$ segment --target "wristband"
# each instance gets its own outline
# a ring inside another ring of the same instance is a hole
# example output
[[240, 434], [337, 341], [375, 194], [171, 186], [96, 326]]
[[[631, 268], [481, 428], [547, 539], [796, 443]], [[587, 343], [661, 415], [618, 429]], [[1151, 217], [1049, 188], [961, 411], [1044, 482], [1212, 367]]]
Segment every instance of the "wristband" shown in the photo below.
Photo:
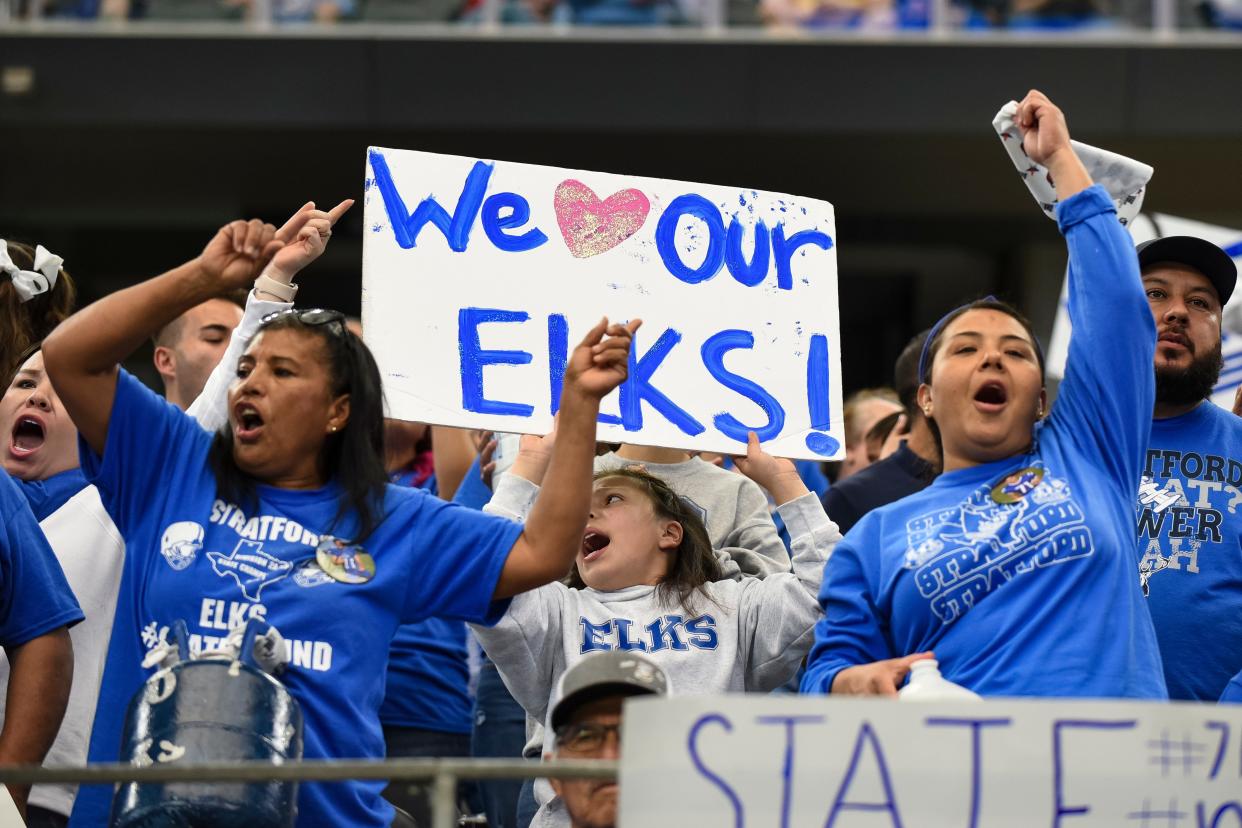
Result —
[[265, 272], [256, 279], [254, 286], [256, 292], [262, 292], [274, 297], [283, 302], [293, 302], [298, 290], [298, 285], [281, 282], [271, 277]]

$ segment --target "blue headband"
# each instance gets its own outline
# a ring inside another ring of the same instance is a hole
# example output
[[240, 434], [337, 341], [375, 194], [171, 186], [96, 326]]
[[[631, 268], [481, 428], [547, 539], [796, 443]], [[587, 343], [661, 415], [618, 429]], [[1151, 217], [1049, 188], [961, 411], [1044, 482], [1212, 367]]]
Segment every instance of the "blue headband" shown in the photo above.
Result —
[[[919, 370], [918, 377], [920, 385], [928, 381], [927, 371], [930, 348], [933, 342], [950, 319], [969, 308], [977, 302], [984, 301], [999, 302], [998, 298], [990, 294], [980, 300], [976, 300], [953, 309], [940, 318], [932, 327], [922, 347], [918, 366]], [[1043, 351], [1038, 339], [1032, 335], [1032, 340], [1041, 364], [1043, 360]]]

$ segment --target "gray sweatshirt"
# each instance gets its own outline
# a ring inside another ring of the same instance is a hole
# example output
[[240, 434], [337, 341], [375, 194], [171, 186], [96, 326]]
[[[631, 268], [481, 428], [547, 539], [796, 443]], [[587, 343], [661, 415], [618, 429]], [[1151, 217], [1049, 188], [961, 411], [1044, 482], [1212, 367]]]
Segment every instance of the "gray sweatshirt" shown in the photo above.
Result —
[[[769, 692], [792, 678], [813, 642], [814, 627], [821, 614], [817, 599], [825, 562], [841, 536], [812, 492], [778, 507], [790, 533], [794, 554], [792, 572], [773, 574], [764, 579], [723, 580], [705, 585], [709, 599], [697, 594], [690, 608], [666, 604], [657, 597], [655, 587], [642, 585], [609, 592], [570, 588], [558, 582], [516, 596], [496, 627], [473, 627], [479, 641], [497, 667], [508, 689], [534, 722], [545, 722], [561, 675], [588, 652], [619, 648], [640, 650], [666, 670], [674, 692], [685, 696], [738, 692]], [[485, 510], [523, 522], [539, 489], [522, 478], [506, 474]], [[544, 780], [534, 789], [541, 808], [531, 828], [569, 825], [568, 817]], [[526, 752], [543, 739], [536, 733]]]
[[750, 479], [738, 473], [721, 468], [696, 457], [677, 464], [662, 464], [631, 461], [609, 452], [595, 459], [596, 472], [637, 465], [669, 484], [678, 494], [698, 507], [725, 575], [735, 579], [744, 576], [764, 577], [777, 572], [789, 573], [790, 559], [769, 512], [768, 500], [762, 489]]

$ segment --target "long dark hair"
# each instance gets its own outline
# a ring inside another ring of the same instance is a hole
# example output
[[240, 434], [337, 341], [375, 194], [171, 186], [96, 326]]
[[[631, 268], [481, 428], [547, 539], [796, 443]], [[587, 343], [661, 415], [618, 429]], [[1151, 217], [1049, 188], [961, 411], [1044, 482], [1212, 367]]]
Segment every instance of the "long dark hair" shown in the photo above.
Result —
[[[384, 468], [383, 419], [383, 397], [380, 373], [372, 355], [364, 343], [346, 328], [343, 316], [327, 311], [296, 311], [272, 316], [260, 327], [259, 332], [284, 329], [300, 331], [319, 338], [327, 356], [326, 366], [333, 397], [348, 394], [350, 398], [350, 416], [343, 429], [326, 435], [319, 460], [326, 477], [337, 481], [341, 488], [339, 507], [331, 525], [335, 527], [352, 511], [358, 515], [359, 527], [354, 543], [364, 541], [383, 520], [383, 495], [388, 479]], [[226, 427], [215, 435], [210, 456], [219, 495], [224, 499], [252, 509], [257, 502], [254, 479], [239, 469], [234, 459], [232, 430]], [[315, 313], [324, 314], [324, 321], [305, 321], [304, 317]]]
[[[711, 597], [704, 588], [706, 584], [721, 580], [724, 576], [717, 561], [708, 532], [696, 508], [678, 494], [663, 480], [637, 468], [621, 468], [596, 473], [593, 479], [622, 478], [629, 482], [649, 500], [657, 517], [679, 523], [682, 528], [682, 540], [676, 549], [672, 550], [667, 574], [656, 587], [656, 594], [662, 602], [693, 611], [696, 592], [711, 602]], [[575, 563], [566, 581], [567, 586], [579, 589], [587, 588]]]
[[[944, 334], [952, 322], [965, 313], [974, 310], [992, 310], [1006, 314], [1018, 322], [1025, 330], [1035, 351], [1042, 383], [1045, 377], [1045, 360], [1042, 348], [1029, 320], [1012, 305], [989, 295], [963, 305], [949, 312], [932, 327], [924, 346], [924, 355], [921, 359], [922, 368], [919, 383], [930, 385], [932, 371], [935, 359], [941, 347]], [[928, 417], [927, 421], [934, 438], [943, 464], [943, 445], [940, 429], [934, 418]]]

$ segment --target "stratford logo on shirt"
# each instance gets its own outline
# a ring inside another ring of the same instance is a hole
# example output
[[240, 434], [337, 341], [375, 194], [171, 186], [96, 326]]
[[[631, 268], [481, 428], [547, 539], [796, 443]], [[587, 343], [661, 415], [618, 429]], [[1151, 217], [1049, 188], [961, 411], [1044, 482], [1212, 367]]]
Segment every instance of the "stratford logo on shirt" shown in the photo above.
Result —
[[232, 552], [227, 556], [217, 552], [208, 552], [207, 556], [216, 574], [222, 577], [231, 577], [237, 584], [246, 598], [254, 602], [259, 601], [263, 587], [286, 577], [293, 568], [293, 564], [275, 557], [265, 552], [261, 542], [240, 540]]
[[931, 611], [946, 625], [957, 620], [995, 590], [1016, 577], [1094, 554], [1092, 534], [1066, 482], [1038, 469], [1023, 469], [1006, 479], [979, 487], [959, 506], [924, 515], [907, 522], [907, 549], [903, 567], [913, 571], [919, 593], [928, 600]]
[[1170, 450], [1151, 449], [1147, 452], [1144, 473], [1139, 489], [1138, 506], [1138, 532], [1143, 555], [1138, 569], [1145, 595], [1149, 592], [1149, 581], [1154, 573], [1179, 571], [1197, 575], [1200, 571], [1199, 553], [1204, 543], [1221, 543], [1225, 513], [1234, 514], [1242, 503], [1242, 463], [1222, 456]]

